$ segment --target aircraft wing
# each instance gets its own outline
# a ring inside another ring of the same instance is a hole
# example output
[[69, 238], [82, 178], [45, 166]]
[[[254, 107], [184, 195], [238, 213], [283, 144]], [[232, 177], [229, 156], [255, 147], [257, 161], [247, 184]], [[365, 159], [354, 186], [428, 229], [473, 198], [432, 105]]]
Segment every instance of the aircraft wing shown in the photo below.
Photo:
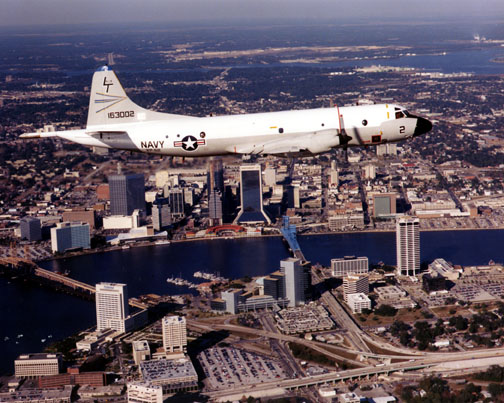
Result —
[[257, 154], [280, 155], [284, 155], [304, 153], [310, 153], [315, 154], [328, 151], [332, 148], [341, 144], [339, 131], [336, 128], [318, 131], [285, 136], [279, 135], [277, 139], [271, 140], [258, 144], [244, 144], [230, 148], [228, 151], [243, 154]]

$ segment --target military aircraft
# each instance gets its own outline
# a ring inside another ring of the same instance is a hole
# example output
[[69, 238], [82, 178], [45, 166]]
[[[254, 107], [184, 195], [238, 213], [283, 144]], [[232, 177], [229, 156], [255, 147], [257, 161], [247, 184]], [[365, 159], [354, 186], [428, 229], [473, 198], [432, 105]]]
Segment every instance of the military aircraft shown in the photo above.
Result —
[[427, 133], [433, 128], [431, 122], [424, 118], [415, 116], [402, 107], [394, 104], [380, 104], [324, 108], [234, 115], [199, 117], [162, 113], [145, 109], [132, 102], [125, 92], [113, 70], [104, 65], [93, 74], [86, 129], [22, 134], [22, 139], [58, 137], [88, 146], [116, 149], [170, 156], [199, 157], [236, 154], [294, 156], [312, 155], [327, 152], [334, 148], [346, 148], [354, 146], [367, 146], [400, 141]]

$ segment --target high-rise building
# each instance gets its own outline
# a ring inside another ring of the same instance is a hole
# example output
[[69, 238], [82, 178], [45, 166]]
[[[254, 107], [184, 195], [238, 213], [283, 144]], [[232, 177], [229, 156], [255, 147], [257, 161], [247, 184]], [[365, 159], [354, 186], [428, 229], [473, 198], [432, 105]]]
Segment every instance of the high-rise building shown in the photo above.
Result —
[[272, 167], [269, 167], [264, 170], [264, 185], [266, 186], [273, 187], [275, 184], [276, 186], [276, 169]]
[[208, 168], [207, 181], [207, 188], [208, 196], [210, 196], [210, 193], [217, 190], [222, 194], [224, 194], [224, 175], [223, 162], [221, 158], [215, 158], [210, 160]]
[[91, 230], [94, 230], [96, 223], [96, 214], [94, 210], [90, 210], [76, 209], [77, 210], [64, 211], [62, 216], [63, 221], [70, 222], [74, 222], [76, 221], [90, 224], [89, 225]]
[[354, 293], [356, 294], [352, 294], [348, 295], [347, 303], [353, 313], [361, 313], [365, 309], [370, 310], [371, 308], [371, 300], [365, 294], [361, 293]]
[[96, 293], [95, 297], [96, 301], [97, 331], [101, 331], [107, 329], [112, 329], [121, 332], [126, 332], [126, 319], [129, 314], [129, 310], [127, 288], [127, 284], [109, 283], [98, 283], [96, 286]]
[[211, 225], [218, 225], [222, 224], [223, 220], [223, 206], [221, 193], [217, 189], [210, 192], [208, 205], [209, 209], [209, 217], [211, 221]]
[[171, 211], [172, 219], [179, 219], [184, 217], [185, 213], [185, 206], [184, 193], [183, 189], [179, 188], [174, 188], [169, 190], [168, 197]]
[[348, 275], [354, 275], [367, 274], [369, 270], [368, 258], [366, 257], [345, 256], [344, 258], [331, 259], [331, 266], [333, 277], [342, 278]]
[[329, 174], [329, 185], [332, 187], [338, 187], [339, 185], [339, 173], [337, 169], [330, 169]]
[[289, 299], [289, 307], [297, 306], [306, 302], [308, 290], [311, 284], [311, 279], [309, 270], [301, 265], [301, 260], [297, 258], [288, 258], [280, 261], [281, 272], [285, 274], [285, 297]]
[[112, 215], [131, 215], [135, 209], [137, 209], [145, 211], [145, 182], [143, 174], [118, 174], [109, 176], [108, 179], [110, 191], [110, 209]]
[[58, 223], [56, 227], [51, 228], [51, 246], [53, 253], [57, 252], [62, 253], [68, 250], [81, 248], [86, 249], [90, 249], [90, 229], [89, 224], [85, 224], [80, 222], [65, 222], [61, 223]]
[[289, 185], [287, 188], [287, 200], [288, 208], [299, 208], [301, 207], [300, 200], [300, 187], [295, 185]]
[[348, 295], [352, 294], [361, 293], [365, 294], [365, 295], [369, 294], [369, 281], [367, 275], [349, 275], [343, 278], [343, 282], [344, 300], [348, 302]]
[[397, 194], [393, 193], [384, 193], [380, 194], [373, 194], [373, 217], [388, 216], [396, 214], [396, 204]]
[[367, 179], [375, 179], [376, 177], [376, 169], [374, 165], [369, 164], [364, 167], [364, 178]]
[[404, 275], [415, 276], [420, 269], [420, 246], [419, 223], [419, 219], [416, 217], [401, 217], [396, 222], [396, 234], [397, 268], [399, 274]]
[[165, 316], [162, 320], [162, 325], [163, 345], [165, 353], [182, 352], [186, 351], [187, 344], [187, 340], [186, 321], [185, 317], [175, 316]]
[[226, 305], [226, 312], [233, 313], [231, 314], [236, 314], [238, 311], [238, 305], [240, 301], [240, 298], [243, 293], [243, 289], [229, 289], [225, 291], [222, 291], [221, 296], [224, 301], [225, 301]]
[[397, 155], [397, 144], [393, 143], [390, 143], [386, 144], [376, 145], [376, 152], [378, 156], [391, 155]]
[[32, 242], [37, 241], [42, 239], [41, 230], [41, 223], [39, 219], [30, 216], [26, 216], [21, 219], [20, 224], [21, 235], [21, 239], [25, 239]]
[[263, 207], [262, 184], [261, 165], [242, 165], [240, 168], [240, 187], [241, 209], [234, 222], [241, 223], [271, 223], [271, 221], [264, 211]]
[[172, 222], [171, 217], [171, 209], [169, 203], [169, 198], [159, 198], [154, 201], [152, 208], [152, 221], [154, 230], [160, 231], [164, 228], [169, 226]]

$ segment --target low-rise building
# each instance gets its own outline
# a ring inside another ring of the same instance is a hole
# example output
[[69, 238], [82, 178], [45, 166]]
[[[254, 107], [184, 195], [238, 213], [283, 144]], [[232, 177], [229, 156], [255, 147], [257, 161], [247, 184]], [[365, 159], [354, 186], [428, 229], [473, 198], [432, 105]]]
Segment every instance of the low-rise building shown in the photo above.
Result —
[[198, 380], [196, 371], [190, 359], [186, 358], [171, 360], [163, 359], [140, 362], [140, 370], [143, 380], [153, 386], [157, 385], [161, 386], [164, 394], [171, 394], [183, 391], [194, 391], [198, 390], [197, 380]]
[[132, 383], [128, 383], [127, 387], [128, 399], [128, 403], [163, 403], [163, 394], [162, 387], [158, 385], [152, 385], [148, 383], [142, 382], [134, 382]]
[[365, 309], [371, 310], [371, 301], [365, 294], [361, 293], [357, 293], [355, 294], [349, 294], [347, 297], [347, 303], [353, 313], [363, 313], [361, 312]]
[[143, 361], [149, 360], [151, 356], [151, 353], [149, 343], [145, 340], [140, 340], [136, 341], [133, 341], [132, 346], [133, 358], [136, 365], [138, 365]]
[[21, 355], [14, 361], [15, 369], [15, 374], [16, 378], [35, 378], [41, 376], [59, 374], [62, 363], [62, 357], [60, 353], [54, 354], [37, 353], [33, 354], [27, 354]]

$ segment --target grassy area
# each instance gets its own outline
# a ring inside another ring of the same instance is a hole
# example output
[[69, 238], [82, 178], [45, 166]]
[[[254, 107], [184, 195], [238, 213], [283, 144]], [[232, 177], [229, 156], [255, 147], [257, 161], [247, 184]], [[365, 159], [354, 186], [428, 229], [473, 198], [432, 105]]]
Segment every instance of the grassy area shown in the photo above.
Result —
[[288, 344], [290, 349], [295, 357], [299, 359], [312, 362], [323, 365], [336, 367], [337, 362], [332, 359], [327, 357], [323, 354], [313, 350], [308, 347], [294, 342], [289, 342]]
[[442, 318], [449, 318], [453, 316], [462, 315], [460, 316], [470, 315], [470, 313], [467, 308], [468, 307], [463, 307], [456, 305], [446, 305], [448, 306], [435, 307], [431, 308], [431, 310], [437, 317]]

